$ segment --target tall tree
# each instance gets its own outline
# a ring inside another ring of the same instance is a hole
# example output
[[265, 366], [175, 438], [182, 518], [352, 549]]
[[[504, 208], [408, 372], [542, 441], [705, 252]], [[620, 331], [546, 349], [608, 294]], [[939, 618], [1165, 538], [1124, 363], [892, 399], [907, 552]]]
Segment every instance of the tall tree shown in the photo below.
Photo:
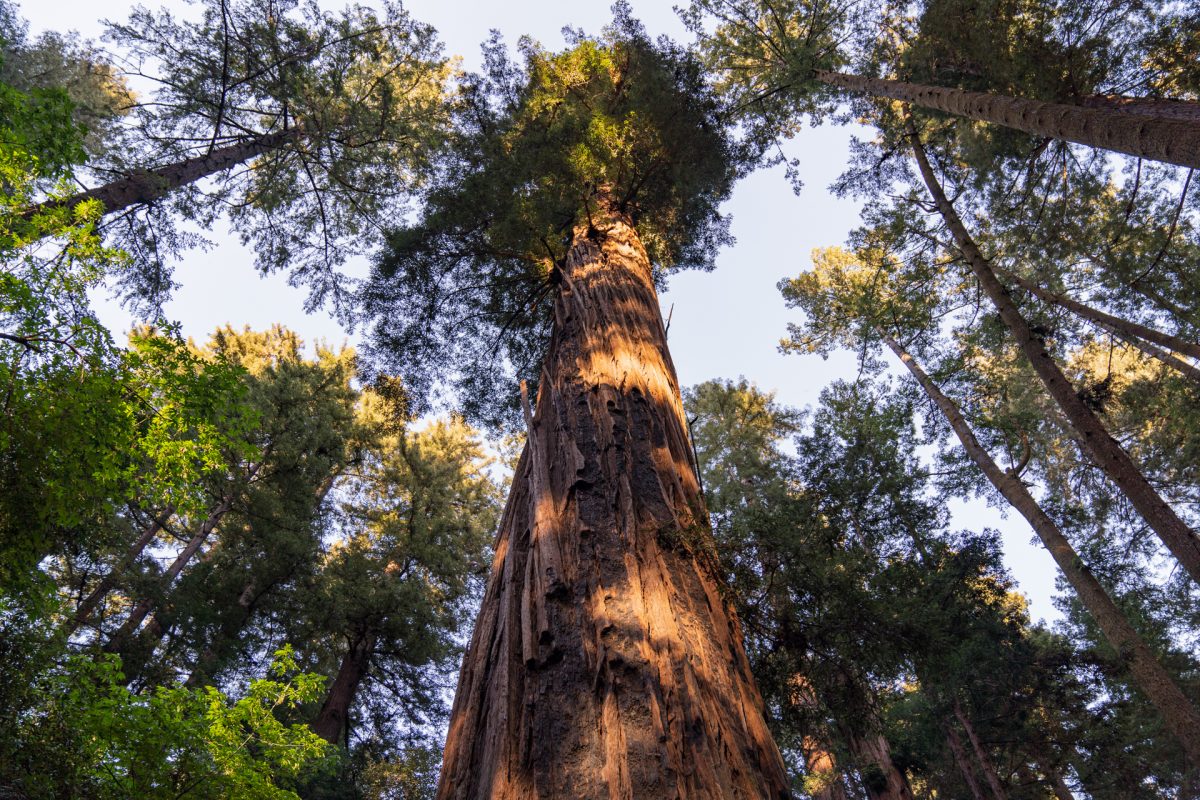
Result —
[[66, 197], [53, 197], [24, 211], [27, 218], [92, 199], [101, 202], [106, 228], [134, 257], [136, 269], [127, 273], [128, 289], [153, 308], [171, 288], [169, 267], [162, 259], [196, 239], [175, 227], [177, 217], [207, 227], [224, 214], [240, 237], [254, 248], [262, 271], [285, 269], [313, 291], [313, 301], [345, 292], [336, 269], [349, 254], [368, 247], [414, 187], [440, 138], [450, 69], [431, 28], [411, 19], [398, 3], [385, 3], [379, 12], [356, 4], [334, 14], [296, 1], [210, 0], [197, 21], [179, 20], [168, 11], [135, 10], [128, 22], [112, 25], [108, 35], [128, 60], [131, 74], [154, 85], [153, 93], [131, 105], [111, 147], [88, 163], [88, 176], [100, 184]]
[[[969, 6], [937, 0], [919, 4], [914, 17], [908, 8], [885, 6], [870, 10], [839, 0], [696, 0], [684, 17], [699, 35], [709, 64], [722, 75], [736, 112], [757, 118], [755, 123], [774, 132], [795, 130], [797, 113], [823, 115], [831, 111], [830, 88], [909, 103], [931, 111], [997, 124], [1042, 138], [1062, 140], [1192, 168], [1200, 167], [1200, 136], [1194, 124], [1200, 110], [1194, 103], [1123, 102], [1124, 96], [1112, 101], [1100, 88], [1123, 79], [1129, 56], [1111, 41], [1117, 19], [1135, 31], [1147, 25], [1147, 12], [1139, 4], [1127, 4], [1123, 16], [1107, 5], [1076, 14], [1056, 13], [1052, 3], [994, 2]], [[857, 56], [851, 45], [868, 41], [876, 30], [888, 31], [884, 39], [901, 54], [889, 63], [859, 61], [857, 74], [837, 71]], [[941, 42], [954, 42], [956, 52], [948, 58], [929, 58], [928, 45], [949, 30]], [[919, 18], [919, 41], [893, 21]], [[982, 81], [980, 88], [955, 85], [964, 74]], [[926, 64], [915, 65], [909, 55], [915, 52]], [[919, 82], [923, 76], [938, 81], [937, 85]], [[880, 71], [898, 77], [878, 77]]]
[[707, 266], [725, 234], [716, 210], [746, 158], [729, 141], [695, 62], [666, 41], [655, 44], [619, 6], [616, 24], [599, 40], [574, 34], [571, 50], [552, 55], [525, 40], [523, 71], [507, 61], [498, 42], [487, 50], [488, 75], [469, 87], [455, 154], [428, 200], [423, 223], [395, 234], [365, 296], [378, 319], [374, 349], [426, 364], [433, 354], [479, 354], [457, 383], [476, 413], [506, 397], [516, 407], [511, 377], [494, 367], [500, 350], [526, 380], [538, 376], [536, 400], [523, 407], [528, 438], [497, 537], [496, 556], [455, 699], [439, 790], [441, 798], [587, 797], [782, 797], [788, 790], [782, 762], [765, 724], [735, 616], [720, 592], [709, 529], [655, 291], [659, 277], [680, 266]]

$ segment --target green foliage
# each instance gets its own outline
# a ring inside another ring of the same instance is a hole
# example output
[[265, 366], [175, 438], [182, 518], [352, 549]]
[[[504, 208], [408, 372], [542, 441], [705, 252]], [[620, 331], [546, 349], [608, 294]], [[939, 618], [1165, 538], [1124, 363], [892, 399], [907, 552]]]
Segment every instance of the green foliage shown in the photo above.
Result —
[[248, 164], [230, 164], [209, 188], [189, 181], [152, 206], [132, 209], [109, 223], [108, 230], [135, 258], [136, 268], [125, 276], [130, 297], [153, 308], [171, 290], [170, 265], [162, 259], [197, 241], [175, 225], [179, 218], [207, 227], [225, 213], [235, 231], [254, 248], [261, 271], [288, 270], [294, 282], [310, 287], [312, 306], [327, 298], [342, 303], [346, 286], [338, 268], [348, 255], [370, 249], [384, 223], [400, 214], [412, 188], [424, 180], [430, 158], [440, 145], [446, 120], [445, 96], [452, 71], [431, 28], [412, 19], [398, 3], [385, 2], [376, 9], [356, 4], [332, 13], [312, 2], [263, 0], [213, 1], [204, 3], [198, 21], [179, 19], [167, 10], [136, 9], [127, 22], [110, 26], [108, 36], [155, 86], [151, 96], [133, 108], [120, 135], [125, 147], [111, 149], [95, 164], [109, 175], [128, 176], [275, 133], [284, 138]]
[[[0, 788], [27, 798], [77, 797], [82, 798], [237, 798], [247, 800], [280, 800], [299, 797], [291, 788], [327, 763], [330, 747], [302, 725], [284, 724], [278, 716], [319, 698], [324, 680], [318, 675], [299, 673], [290, 647], [277, 652], [268, 677], [252, 681], [243, 696], [233, 699], [212, 687], [194, 690], [179, 687], [163, 688], [139, 696], [125, 688], [117, 658], [95, 660], [86, 655], [62, 655], [24, 676], [23, 709], [6, 708], [4, 734], [0, 739]], [[12, 608], [0, 612], [11, 619]]]
[[625, 7], [618, 5], [616, 22], [597, 38], [573, 31], [571, 48], [553, 55], [528, 39], [520, 42], [524, 65], [512, 64], [498, 39], [486, 46], [485, 73], [467, 80], [456, 112], [453, 144], [425, 195], [421, 222], [392, 232], [361, 298], [374, 323], [371, 354], [406, 379], [418, 408], [439, 380], [451, 379], [468, 417], [494, 421], [516, 409], [511, 370], [534, 382], [549, 330], [552, 300], [574, 233], [592, 224], [592, 216], [610, 208], [631, 218], [659, 278], [676, 268], [710, 268], [717, 248], [730, 240], [718, 207], [751, 160], [751, 152], [734, 141], [720, 119], [698, 62], [675, 44], [651, 41]]

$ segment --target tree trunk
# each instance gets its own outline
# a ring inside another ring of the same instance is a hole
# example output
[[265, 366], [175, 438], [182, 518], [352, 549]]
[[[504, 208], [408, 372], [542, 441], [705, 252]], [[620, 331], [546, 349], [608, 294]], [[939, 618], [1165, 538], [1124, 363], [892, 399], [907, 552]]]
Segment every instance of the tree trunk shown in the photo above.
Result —
[[1034, 334], [1007, 290], [999, 281], [946, 196], [929, 163], [911, 117], [908, 121], [911, 145], [925, 183], [958, 247], [1007, 328], [1078, 436], [1085, 453], [1119, 487], [1139, 513], [1194, 580], [1200, 584], [1200, 538], [1159, 495], [1062, 373], [1040, 337]]
[[1013, 272], [998, 267], [994, 270], [1044, 301], [1059, 306], [1104, 327], [1118, 331], [1123, 335], [1151, 342], [1174, 352], [1194, 358], [1200, 358], [1200, 344], [1194, 343], [1180, 337], [1168, 334], [1106, 313], [1079, 302], [1067, 296], [1052, 292]]
[[848, 800], [848, 796], [833, 754], [827, 744], [822, 739], [812, 736], [803, 736], [800, 744], [805, 760], [807, 780], [805, 785], [813, 800]]
[[1125, 112], [1113, 109], [1037, 101], [993, 94], [818, 70], [815, 75], [816, 79], [830, 86], [892, 99], [934, 110], [1017, 129], [1037, 136], [1062, 140], [1186, 167], [1200, 167], [1200, 127], [1193, 121]]
[[154, 518], [116, 566], [97, 583], [96, 587], [78, 605], [72, 619], [63, 627], [67, 636], [71, 635], [90, 618], [99, 604], [113, 587], [116, 582], [135, 561], [163, 528], [174, 512], [174, 506], [170, 506]]
[[1162, 119], [1173, 119], [1196, 123], [1200, 122], [1200, 103], [1193, 101], [1165, 98], [1153, 98], [1133, 97], [1122, 95], [1092, 95], [1081, 99], [1080, 105], [1090, 108], [1109, 109], [1128, 114], [1132, 114]]
[[968, 787], [974, 800], [985, 800], [973, 770], [970, 760], [966, 755], [960, 739], [950, 723], [945, 724], [947, 742], [959, 771]]
[[602, 208], [593, 228], [577, 227], [565, 264], [531, 429], [501, 523], [490, 580], [463, 665], [452, 714], [438, 794], [439, 800], [586, 800], [648, 798], [782, 798], [788, 793], [784, 764], [765, 724], [736, 618], [720, 592], [711, 533], [686, 431], [677, 379], [671, 362], [648, 258], [629, 220], [617, 211]]
[[1030, 524], [1055, 561], [1110, 645], [1127, 665], [1135, 683], [1155, 707], [1194, 765], [1200, 765], [1200, 714], [1158, 660], [1055, 524], [1043, 510], [1016, 475], [1002, 471], [979, 442], [955, 403], [940, 390], [911, 356], [890, 336], [884, 335], [883, 339], [918, 382], [932, 402], [941, 410], [968, 454], [992, 484]]
[[81, 202], [91, 199], [99, 200], [103, 205], [103, 214], [109, 214], [137, 204], [150, 204], [173, 190], [219, 172], [229, 169], [264, 153], [277, 148], [298, 136], [300, 129], [293, 128], [259, 135], [241, 142], [213, 150], [205, 154], [154, 169], [135, 171], [128, 175], [98, 187], [81, 192], [61, 200], [50, 200], [28, 208], [23, 215], [27, 220], [37, 214], [65, 207], [71, 209]]
[[1185, 361], [1171, 353], [1134, 336], [1129, 335], [1117, 329], [1101, 325], [1106, 330], [1117, 338], [1178, 372], [1190, 380], [1200, 383], [1200, 369]]
[[[165, 589], [171, 586], [186, 565], [209, 537], [221, 519], [232, 507], [232, 498], [226, 497], [210, 514], [184, 548], [176, 557], [168, 569], [160, 579], [161, 586]], [[119, 652], [126, 647], [129, 641], [147, 615], [155, 608], [156, 603], [153, 597], [145, 597], [137, 603], [124, 623], [113, 635], [103, 648], [105, 652]]]
[[369, 631], [360, 635], [351, 645], [343, 659], [316, 720], [310, 726], [314, 733], [333, 744], [341, 743], [346, 735], [349, 711], [358, 688], [369, 667], [376, 640], [376, 634]]
[[1001, 783], [997, 774], [991, 764], [990, 759], [970, 720], [964, 712], [957, 697], [954, 701], [954, 714], [965, 730], [995, 800], [1007, 800], [1007, 795]]
[[852, 753], [858, 761], [864, 784], [870, 800], [915, 800], [905, 775], [895, 766], [887, 739], [881, 733], [875, 732], [861, 734], [851, 732], [847, 738]]

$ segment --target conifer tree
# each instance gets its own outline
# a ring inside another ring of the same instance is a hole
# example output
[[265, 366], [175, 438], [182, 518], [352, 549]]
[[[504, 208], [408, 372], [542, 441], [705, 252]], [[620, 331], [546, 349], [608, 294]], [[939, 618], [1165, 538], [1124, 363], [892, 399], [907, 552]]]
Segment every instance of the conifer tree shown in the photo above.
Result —
[[599, 39], [573, 33], [571, 49], [555, 54], [523, 41], [524, 70], [508, 62], [498, 42], [487, 50], [488, 73], [468, 88], [454, 149], [417, 225], [394, 234], [364, 297], [376, 320], [374, 352], [401, 355], [409, 380], [435, 358], [464, 371], [456, 384], [468, 409], [496, 417], [498, 403], [519, 408], [510, 366], [533, 387], [523, 408], [528, 437], [503, 517], [487, 591], [463, 666], [446, 745], [439, 798], [650, 796], [663, 793], [681, 797], [781, 797], [788, 791], [781, 760], [764, 722], [735, 617], [720, 593], [710, 535], [655, 291], [663, 275], [676, 268], [710, 266], [715, 247], [728, 239], [717, 209], [746, 160], [717, 119], [697, 63], [668, 42], [651, 42], [622, 7], [612, 28]]

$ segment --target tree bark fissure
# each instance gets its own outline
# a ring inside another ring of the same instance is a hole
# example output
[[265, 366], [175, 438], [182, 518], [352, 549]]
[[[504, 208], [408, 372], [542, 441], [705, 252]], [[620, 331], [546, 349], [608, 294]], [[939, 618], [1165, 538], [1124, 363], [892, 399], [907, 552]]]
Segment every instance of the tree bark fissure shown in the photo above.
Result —
[[1078, 440], [1087, 456], [1112, 480], [1193, 579], [1200, 584], [1200, 538], [1163, 499], [1144, 476], [1131, 458], [1109, 433], [1102, 422], [1083, 400], [1055, 362], [1042, 339], [1036, 335], [972, 238], [944, 192], [927, 158], [918, 133], [909, 118], [909, 136], [912, 149], [925, 183], [958, 247], [982, 288], [1052, 398], [1079, 436]]
[[491, 577], [463, 667], [452, 713], [438, 795], [441, 800], [697, 798], [782, 798], [788, 794], [784, 764], [765, 724], [736, 619], [722, 596], [710, 561], [711, 533], [692, 460], [677, 380], [669, 354], [648, 258], [630, 222], [616, 210], [601, 208], [591, 227], [579, 226], [567, 257], [526, 450], [520, 460], [498, 535]]
[[904, 773], [895, 765], [890, 746], [885, 736], [877, 730], [865, 733], [850, 732], [847, 737], [850, 750], [858, 762], [864, 785], [870, 800], [914, 800], [914, 796]]
[[1105, 638], [1126, 664], [1135, 682], [1155, 707], [1193, 764], [1200, 764], [1200, 714], [1133, 627], [1057, 526], [1043, 510], [1018, 477], [1001, 470], [978, 440], [956, 404], [940, 390], [913, 358], [894, 338], [884, 335], [883, 340], [901, 361], [945, 417], [968, 455], [1005, 499], [1027, 520], [1099, 627]]
[[819, 70], [814, 77], [827, 85], [888, 98], [934, 110], [1009, 127], [1039, 136], [1067, 141], [1192, 168], [1200, 167], [1200, 128], [1194, 121], [1118, 110], [1016, 98], [1002, 95]]

